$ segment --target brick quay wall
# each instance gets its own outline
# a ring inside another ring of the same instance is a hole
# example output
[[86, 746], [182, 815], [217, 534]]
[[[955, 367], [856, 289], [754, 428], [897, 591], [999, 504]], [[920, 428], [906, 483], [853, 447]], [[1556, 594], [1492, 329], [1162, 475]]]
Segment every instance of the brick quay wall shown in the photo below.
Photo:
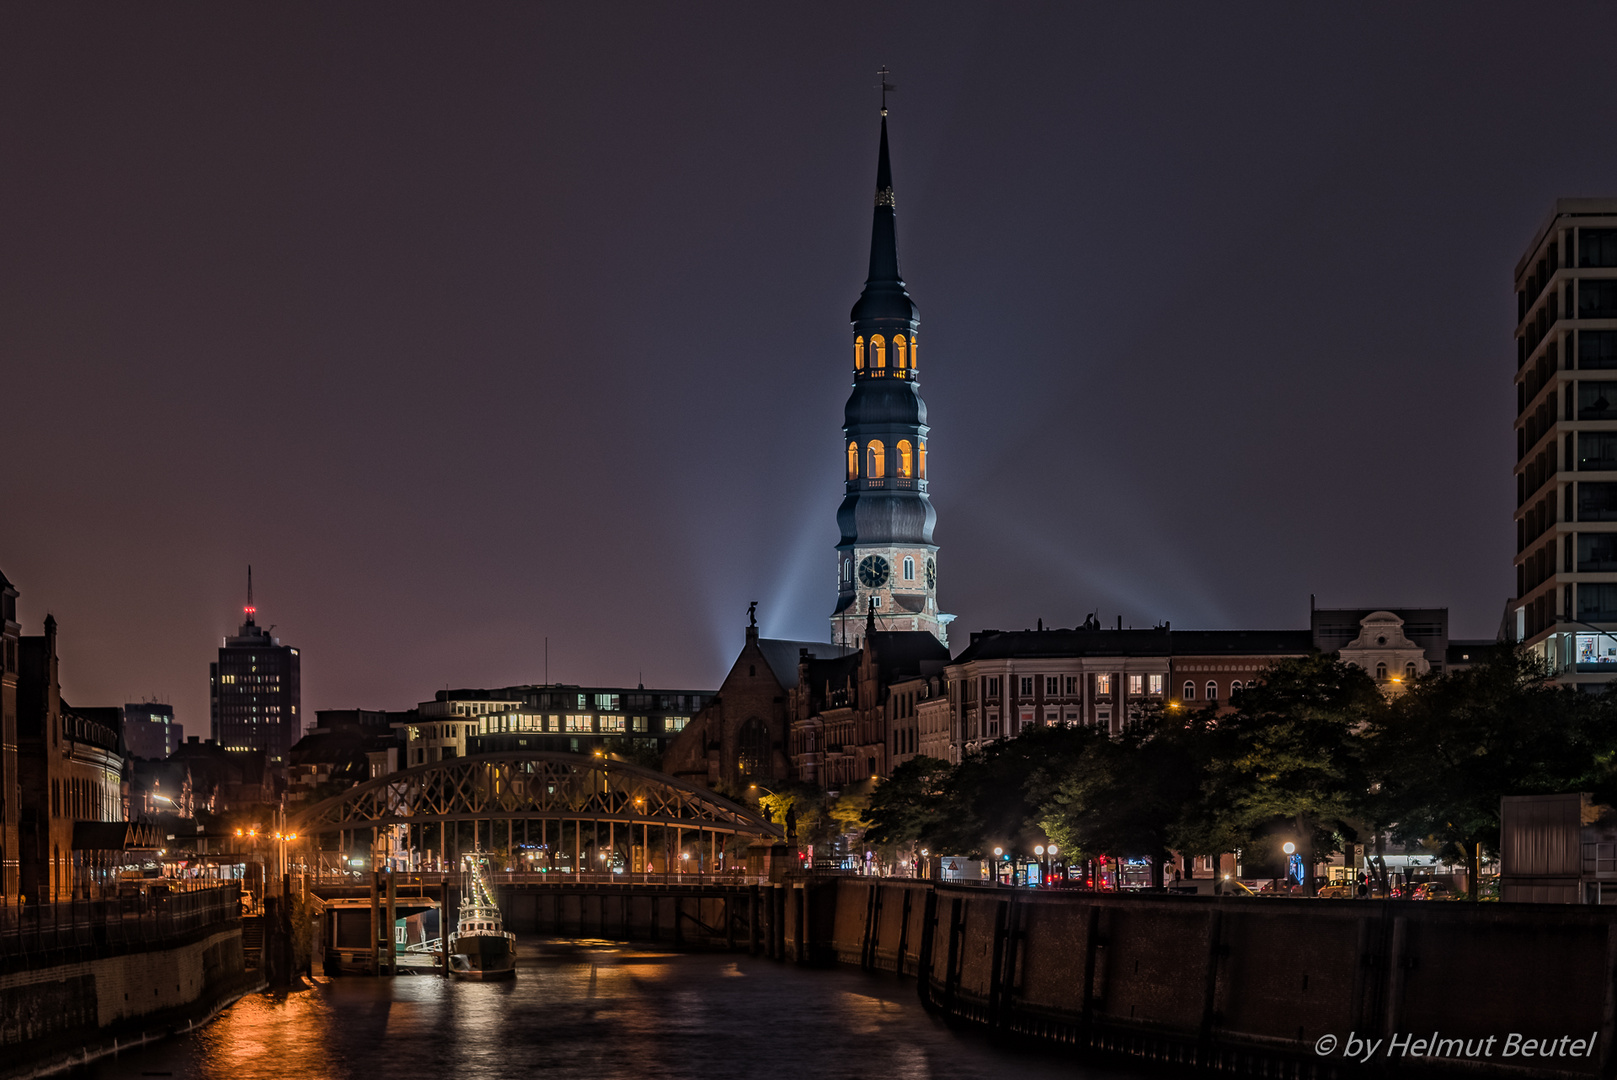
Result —
[[178, 896], [144, 911], [118, 912], [63, 905], [68, 921], [35, 911], [0, 929], [0, 1047], [0, 1078], [27, 1077], [58, 1071], [128, 1046], [194, 1027], [261, 982], [259, 975], [246, 967], [234, 888], [215, 896]]
[[[1097, 1057], [1133, 1058], [1239, 1074], [1328, 1077], [1363, 1073], [1514, 1077], [1610, 1077], [1617, 1068], [1617, 909], [1576, 906], [1116, 895], [886, 882], [855, 878], [804, 886], [809, 894], [809, 956], [915, 976], [923, 1002], [936, 1014], [1007, 1037], [1069, 1046]], [[1523, 1054], [1528, 1039], [1552, 1054]], [[1345, 1054], [1354, 1038], [1359, 1060]]]
[[1016, 1042], [1063, 1047], [1085, 1060], [1136, 1060], [1227, 1074], [1319, 1078], [1394, 1075], [1564, 1079], [1617, 1076], [1617, 907], [1097, 894], [814, 876], [770, 884], [718, 887], [516, 885], [499, 890], [512, 930], [650, 942], [686, 948], [739, 949], [811, 966], [840, 963], [914, 978], [922, 1001], [936, 1016]]

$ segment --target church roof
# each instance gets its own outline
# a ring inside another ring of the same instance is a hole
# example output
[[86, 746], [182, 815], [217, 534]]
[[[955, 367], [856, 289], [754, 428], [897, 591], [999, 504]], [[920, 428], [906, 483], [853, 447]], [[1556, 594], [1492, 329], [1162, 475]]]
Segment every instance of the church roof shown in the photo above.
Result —
[[758, 638], [757, 646], [782, 688], [791, 689], [798, 685], [798, 663], [802, 651], [807, 650], [810, 656], [817, 659], [829, 659], [845, 655], [853, 651], [847, 647], [821, 642], [815, 642]]

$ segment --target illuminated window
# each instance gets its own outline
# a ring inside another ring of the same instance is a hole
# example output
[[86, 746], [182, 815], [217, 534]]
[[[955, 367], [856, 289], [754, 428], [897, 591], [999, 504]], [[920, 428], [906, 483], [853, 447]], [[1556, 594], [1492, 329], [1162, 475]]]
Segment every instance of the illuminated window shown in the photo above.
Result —
[[1111, 682], [1111, 676], [1108, 674], [1101, 674], [1096, 676], [1096, 694], [1100, 696], [1108, 696], [1112, 693]]
[[909, 365], [912, 370], [918, 366], [918, 341], [912, 336], [910, 340], [910, 348]]
[[855, 362], [856, 370], [863, 370], [864, 366], [864, 340], [862, 336], [856, 337], [855, 348]]
[[873, 479], [885, 477], [885, 448], [881, 440], [872, 440], [867, 446], [866, 477]]
[[853, 480], [857, 478], [858, 474], [858, 451], [856, 442], [850, 441], [847, 448], [847, 475], [849, 480]]
[[625, 717], [621, 715], [602, 715], [600, 719], [600, 730], [604, 732], [625, 732]]
[[908, 363], [907, 341], [903, 335], [895, 335], [893, 344], [895, 353], [896, 367], [900, 369], [907, 369]]
[[907, 556], [903, 560], [903, 578], [907, 581], [913, 581], [915, 576], [914, 558]]
[[897, 464], [901, 477], [912, 477], [915, 473], [915, 449], [910, 446], [910, 441], [902, 437], [898, 445], [894, 447], [900, 455]]
[[664, 718], [664, 730], [670, 732], [677, 732], [681, 731], [686, 727], [689, 718], [681, 716], [669, 716]]
[[1148, 682], [1149, 693], [1159, 695], [1163, 693], [1165, 676], [1161, 675], [1149, 675]]
[[926, 441], [923, 439], [918, 441], [918, 462], [917, 477], [923, 480], [927, 478], [927, 456]]
[[1144, 694], [1144, 679], [1143, 675], [1134, 675], [1132, 674], [1128, 676], [1128, 693], [1132, 695]]
[[566, 715], [566, 732], [587, 732], [593, 729], [592, 717], [588, 715]]
[[871, 366], [876, 369], [883, 369], [886, 365], [886, 349], [884, 337], [878, 334], [872, 336], [870, 343], [871, 351]]

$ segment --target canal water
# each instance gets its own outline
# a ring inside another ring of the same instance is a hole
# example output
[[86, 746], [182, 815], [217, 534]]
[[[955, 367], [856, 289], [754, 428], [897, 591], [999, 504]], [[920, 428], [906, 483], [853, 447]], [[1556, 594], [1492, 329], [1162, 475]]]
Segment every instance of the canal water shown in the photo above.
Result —
[[203, 1029], [77, 1068], [74, 1077], [102, 1080], [490, 1080], [494, 1078], [770, 1080], [801, 1078], [896, 1080], [1000, 1078], [1112, 1080], [1125, 1074], [1078, 1066], [1056, 1053], [1034, 1054], [1001, 1049], [977, 1034], [952, 1031], [919, 1007], [913, 980], [846, 969], [808, 970], [770, 960], [725, 954], [673, 954], [602, 942], [551, 942], [520, 949], [517, 978], [500, 983], [459, 983], [424, 974], [387, 979], [336, 977], [283, 996], [249, 995]]

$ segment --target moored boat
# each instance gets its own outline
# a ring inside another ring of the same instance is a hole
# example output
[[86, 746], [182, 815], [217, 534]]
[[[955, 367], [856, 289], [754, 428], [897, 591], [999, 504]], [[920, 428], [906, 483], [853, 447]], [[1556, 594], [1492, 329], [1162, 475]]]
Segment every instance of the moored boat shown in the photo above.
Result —
[[480, 852], [469, 857], [463, 874], [462, 896], [456, 931], [449, 939], [450, 972], [458, 978], [469, 980], [487, 980], [514, 976], [516, 955], [514, 935], [504, 930], [503, 917], [486, 880], [487, 857]]

